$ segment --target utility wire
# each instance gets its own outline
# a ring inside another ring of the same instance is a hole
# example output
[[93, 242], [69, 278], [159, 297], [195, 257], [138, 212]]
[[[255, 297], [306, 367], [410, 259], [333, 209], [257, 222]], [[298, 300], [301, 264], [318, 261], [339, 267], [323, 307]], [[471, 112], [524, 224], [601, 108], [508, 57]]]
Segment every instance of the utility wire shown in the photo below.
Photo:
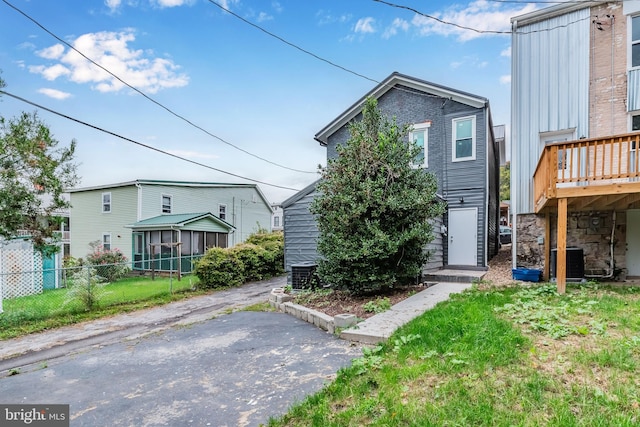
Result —
[[299, 189], [277, 185], [243, 176], [230, 172], [226, 171], [189, 159], [134, 140], [120, 135], [116, 133], [99, 127], [56, 111], [3, 90], [0, 90], [0, 94], [5, 95], [56, 115], [99, 131], [137, 145], [190, 163], [228, 175], [268, 186], [287, 190], [300, 191]]
[[244, 18], [220, 4], [212, 0], [208, 0], [208, 1], [222, 10], [228, 13], [247, 24], [284, 43], [300, 51], [332, 66], [354, 75], [376, 83], [381, 83], [376, 80], [354, 71], [319, 56], [293, 43], [292, 43], [281, 37], [250, 21]]
[[70, 44], [46, 28], [36, 20], [6, 0], [1, 0], [7, 5], [28, 19], [54, 38], [79, 54], [84, 58], [109, 74], [117, 80], [158, 106], [162, 108], [174, 116], [180, 119], [199, 130], [223, 143], [228, 145], [248, 155], [276, 166], [289, 170], [301, 173], [315, 174], [317, 172], [306, 171], [293, 168], [282, 165], [252, 153], [231, 143], [199, 126], [171, 109], [152, 98], [140, 90], [125, 81], [111, 71], [87, 56]]
[[[446, 21], [431, 15], [421, 12], [414, 8], [407, 6], [393, 3], [383, 0], [372, 0], [372, 1], [384, 4], [396, 8], [408, 10], [419, 15], [438, 22], [444, 25], [452, 26], [461, 29], [474, 32], [480, 34], [496, 34], [505, 35], [510, 34], [523, 35], [551, 31], [560, 28], [564, 28], [576, 23], [589, 19], [592, 17], [587, 17], [570, 22], [565, 24], [543, 29], [527, 31], [514, 31], [482, 30], [457, 24], [452, 22]], [[573, 1], [571, 2], [552, 2], [555, 3], [583, 3], [583, 1]], [[488, 1], [507, 2], [507, 0], [490, 0]], [[512, 1], [516, 3], [523, 3], [516, 1]], [[526, 2], [529, 3], [536, 3], [534, 2]]]

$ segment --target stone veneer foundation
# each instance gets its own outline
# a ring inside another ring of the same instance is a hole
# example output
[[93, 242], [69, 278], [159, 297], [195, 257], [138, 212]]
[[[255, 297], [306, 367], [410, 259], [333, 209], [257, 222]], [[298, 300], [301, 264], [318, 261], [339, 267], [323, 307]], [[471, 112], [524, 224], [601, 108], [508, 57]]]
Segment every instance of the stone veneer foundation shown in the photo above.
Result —
[[[626, 279], [626, 212], [616, 212], [615, 226], [612, 211], [568, 212], [567, 225], [567, 247], [577, 247], [583, 249], [584, 254], [585, 276], [601, 276], [610, 272], [610, 245], [613, 226], [614, 260], [614, 279], [621, 280]], [[529, 214], [519, 214], [517, 218], [517, 267], [544, 269], [544, 234], [545, 219], [543, 215]], [[557, 246], [557, 215], [552, 213], [550, 218], [551, 226], [550, 248], [554, 250]]]

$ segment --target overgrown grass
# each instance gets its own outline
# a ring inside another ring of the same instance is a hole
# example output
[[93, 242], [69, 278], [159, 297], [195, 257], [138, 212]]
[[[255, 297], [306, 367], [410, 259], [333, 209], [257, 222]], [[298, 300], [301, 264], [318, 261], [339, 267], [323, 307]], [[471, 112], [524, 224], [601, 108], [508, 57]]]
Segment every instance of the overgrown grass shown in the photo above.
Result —
[[105, 285], [97, 307], [89, 312], [79, 300], [68, 299], [69, 289], [65, 288], [52, 290], [46, 290], [41, 294], [11, 299], [4, 299], [3, 304], [4, 313], [0, 314], [0, 339], [7, 339], [31, 333], [92, 319], [167, 303], [192, 296], [211, 292], [195, 289], [199, 279], [192, 276], [186, 276], [180, 282], [176, 279], [162, 278], [151, 279], [147, 277], [129, 277], [110, 284]]
[[556, 295], [554, 286], [542, 285], [533, 287], [483, 291], [475, 290], [453, 297], [401, 328], [383, 345], [368, 350], [348, 368], [340, 371], [335, 381], [293, 408], [284, 417], [270, 420], [269, 426], [466, 426], [471, 425], [512, 426], [625, 426], [640, 425], [640, 290], [593, 287], [570, 287], [566, 295]]

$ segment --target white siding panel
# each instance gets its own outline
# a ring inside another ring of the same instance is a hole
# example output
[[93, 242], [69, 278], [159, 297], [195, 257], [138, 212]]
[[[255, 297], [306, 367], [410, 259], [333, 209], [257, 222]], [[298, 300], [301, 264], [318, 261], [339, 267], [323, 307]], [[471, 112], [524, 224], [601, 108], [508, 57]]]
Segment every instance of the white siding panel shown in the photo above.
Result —
[[586, 8], [570, 13], [517, 28], [512, 37], [512, 158], [516, 166], [512, 183], [516, 196], [515, 205], [516, 213], [533, 213], [533, 176], [541, 151], [539, 140], [540, 133], [575, 128], [577, 136], [588, 137], [589, 89], [589, 50], [590, 10]]

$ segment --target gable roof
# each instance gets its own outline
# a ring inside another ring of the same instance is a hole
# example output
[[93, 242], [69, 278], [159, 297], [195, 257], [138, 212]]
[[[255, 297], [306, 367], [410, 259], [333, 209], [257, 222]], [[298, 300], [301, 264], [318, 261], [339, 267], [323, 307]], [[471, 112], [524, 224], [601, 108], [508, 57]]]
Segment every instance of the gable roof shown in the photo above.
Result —
[[310, 194], [316, 190], [316, 185], [320, 182], [320, 178], [307, 186], [298, 192], [281, 203], [281, 207], [284, 209], [292, 205], [304, 197]]
[[69, 189], [65, 190], [69, 193], [77, 193], [87, 191], [102, 190], [106, 190], [114, 188], [125, 187], [137, 185], [160, 185], [182, 187], [218, 188], [254, 188], [266, 206], [270, 208], [271, 204], [263, 193], [257, 184], [241, 183], [225, 183], [209, 182], [187, 181], [158, 180], [144, 179], [135, 179], [137, 180], [124, 182], [94, 186]]
[[315, 138], [321, 145], [326, 146], [328, 142], [328, 138], [345, 125], [356, 117], [360, 113], [367, 98], [371, 97], [377, 99], [394, 88], [395, 86], [400, 85], [414, 89], [447, 99], [450, 99], [477, 108], [482, 108], [488, 104], [488, 99], [462, 91], [457, 90], [396, 72], [394, 72], [365, 95], [316, 134]]
[[202, 213], [172, 214], [166, 215], [162, 215], [142, 220], [130, 225], [126, 225], [127, 228], [146, 229], [154, 229], [170, 227], [177, 228], [182, 228], [193, 222], [203, 219], [208, 219], [230, 230], [235, 229], [235, 227], [209, 212]]

